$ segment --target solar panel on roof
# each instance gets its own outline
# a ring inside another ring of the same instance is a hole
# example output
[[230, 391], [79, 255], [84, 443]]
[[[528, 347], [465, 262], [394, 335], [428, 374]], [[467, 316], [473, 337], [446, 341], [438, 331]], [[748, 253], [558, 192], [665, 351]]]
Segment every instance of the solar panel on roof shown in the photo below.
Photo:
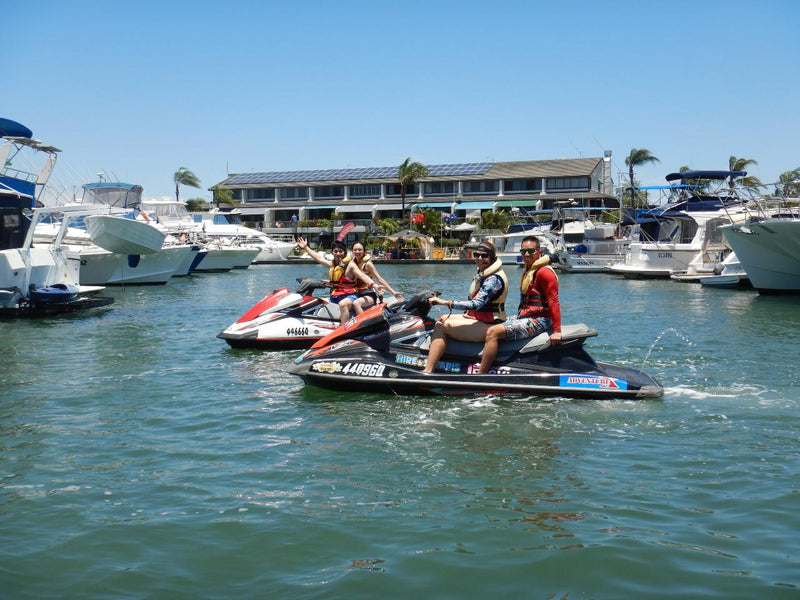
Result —
[[[371, 167], [361, 168], [293, 171], [250, 173], [235, 175], [229, 179], [228, 185], [244, 184], [285, 183], [307, 181], [326, 181], [360, 179], [389, 179], [397, 177], [398, 167]], [[483, 162], [481, 163], [458, 163], [427, 166], [430, 176], [483, 175], [495, 164], [491, 162]]]

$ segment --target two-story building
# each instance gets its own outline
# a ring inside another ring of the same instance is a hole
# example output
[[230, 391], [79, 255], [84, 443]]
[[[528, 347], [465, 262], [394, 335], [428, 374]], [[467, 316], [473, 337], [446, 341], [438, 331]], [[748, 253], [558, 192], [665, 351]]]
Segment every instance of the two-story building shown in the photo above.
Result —
[[[462, 218], [477, 217], [485, 210], [502, 210], [520, 212], [551, 209], [557, 202], [597, 209], [618, 207], [618, 199], [614, 196], [611, 174], [611, 152], [607, 150], [604, 157], [591, 158], [426, 165], [430, 175], [406, 189], [405, 212], [431, 207]], [[217, 185], [231, 189], [239, 206], [238, 211], [246, 222], [268, 229], [298, 221], [321, 219], [361, 221], [401, 216], [403, 207], [397, 166], [300, 171], [262, 172], [231, 174]]]

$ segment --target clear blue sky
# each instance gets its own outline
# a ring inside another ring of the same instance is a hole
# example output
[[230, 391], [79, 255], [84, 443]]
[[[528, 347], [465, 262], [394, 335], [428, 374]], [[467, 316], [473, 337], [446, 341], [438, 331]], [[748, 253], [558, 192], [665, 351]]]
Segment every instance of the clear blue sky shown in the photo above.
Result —
[[206, 189], [225, 179], [226, 173], [398, 165], [406, 157], [429, 164], [600, 156], [605, 148], [613, 152], [615, 178], [631, 148], [647, 148], [662, 161], [636, 172], [642, 184], [662, 184], [667, 173], [682, 167], [724, 169], [731, 154], [759, 161], [750, 172], [771, 183], [783, 172], [800, 166], [800, 80], [796, 75], [800, 52], [800, 4], [797, 0], [727, 1], [454, 1], [201, 1], [72, 1], [6, 2], [3, 13], [2, 96], [0, 115], [28, 125], [36, 137], [63, 150], [52, 181], [80, 186], [102, 171], [123, 181], [144, 185], [146, 197], [174, 196], [173, 173], [184, 165], [201, 178], [202, 190], [182, 189], [181, 197], [210, 197]]

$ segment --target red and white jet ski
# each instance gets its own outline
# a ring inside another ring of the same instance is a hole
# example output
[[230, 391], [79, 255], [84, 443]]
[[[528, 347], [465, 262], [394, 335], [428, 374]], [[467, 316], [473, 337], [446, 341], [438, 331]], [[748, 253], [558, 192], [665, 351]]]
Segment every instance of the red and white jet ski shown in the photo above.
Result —
[[[223, 339], [233, 348], [253, 348], [271, 350], [302, 349], [310, 348], [315, 342], [329, 334], [340, 325], [340, 315], [339, 306], [325, 298], [313, 296], [314, 290], [330, 287], [329, 282], [303, 278], [298, 278], [299, 285], [296, 292], [292, 292], [287, 288], [278, 288], [260, 300], [234, 323], [216, 336]], [[396, 302], [393, 298], [388, 304]]]

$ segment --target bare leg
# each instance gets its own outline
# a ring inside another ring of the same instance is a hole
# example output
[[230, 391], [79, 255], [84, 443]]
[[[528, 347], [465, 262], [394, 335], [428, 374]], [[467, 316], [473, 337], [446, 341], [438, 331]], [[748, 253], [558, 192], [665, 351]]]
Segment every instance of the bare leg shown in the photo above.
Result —
[[368, 308], [369, 308], [375, 304], [374, 298], [368, 296], [364, 296], [357, 299], [353, 304], [353, 309], [355, 314], [358, 315], [364, 312]]
[[347, 322], [350, 318], [350, 311], [353, 305], [353, 301], [349, 299], [341, 300], [338, 305], [340, 310], [340, 323], [343, 324]]
[[478, 374], [486, 374], [491, 367], [498, 353], [498, 345], [500, 340], [506, 339], [507, 335], [505, 327], [503, 324], [492, 325], [487, 331], [485, 343], [482, 354], [481, 361]]
[[427, 361], [423, 372], [432, 373], [435, 369], [435, 367], [446, 351], [446, 337], [444, 324], [438, 321], [435, 325], [430, 346]]

